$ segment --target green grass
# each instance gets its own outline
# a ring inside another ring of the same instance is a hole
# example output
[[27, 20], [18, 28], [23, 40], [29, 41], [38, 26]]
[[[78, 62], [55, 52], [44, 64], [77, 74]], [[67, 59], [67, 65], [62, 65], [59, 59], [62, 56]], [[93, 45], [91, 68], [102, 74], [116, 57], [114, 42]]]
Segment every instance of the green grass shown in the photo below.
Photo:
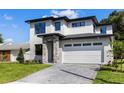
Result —
[[12, 63], [0, 63], [0, 83], [5, 83], [14, 81], [22, 78], [35, 72], [48, 67], [51, 65], [43, 64], [26, 64]]
[[[108, 66], [102, 66], [100, 70], [98, 72], [95, 80], [94, 81], [95, 84], [124, 84], [124, 71], [119, 71], [121, 70], [120, 69], [119, 67], [117, 71], [115, 71], [115, 68]], [[123, 70], [124, 70], [124, 63], [123, 65]]]

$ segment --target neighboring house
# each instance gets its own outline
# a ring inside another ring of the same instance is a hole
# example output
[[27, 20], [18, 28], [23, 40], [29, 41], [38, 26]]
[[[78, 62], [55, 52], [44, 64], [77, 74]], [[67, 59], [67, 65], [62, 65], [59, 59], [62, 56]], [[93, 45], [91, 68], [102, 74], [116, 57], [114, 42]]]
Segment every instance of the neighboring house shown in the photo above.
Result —
[[15, 62], [20, 49], [21, 47], [23, 50], [25, 60], [29, 60], [30, 58], [29, 44], [30, 43], [25, 43], [23, 44], [1, 44], [0, 47], [0, 61], [4, 61], [2, 62], [6, 61], [11, 62], [9, 61], [14, 62]]
[[35, 19], [25, 21], [30, 25], [30, 41], [29, 39], [30, 47], [30, 59], [33, 60], [41, 61], [44, 63], [81, 63], [100, 64], [107, 64], [107, 63], [112, 61], [113, 60], [112, 51], [112, 46], [110, 42], [113, 41], [113, 36], [112, 25], [110, 24], [99, 24], [95, 16], [91, 16], [87, 17], [73, 19], [70, 19], [66, 17], [57, 17], [59, 18], [50, 17]]

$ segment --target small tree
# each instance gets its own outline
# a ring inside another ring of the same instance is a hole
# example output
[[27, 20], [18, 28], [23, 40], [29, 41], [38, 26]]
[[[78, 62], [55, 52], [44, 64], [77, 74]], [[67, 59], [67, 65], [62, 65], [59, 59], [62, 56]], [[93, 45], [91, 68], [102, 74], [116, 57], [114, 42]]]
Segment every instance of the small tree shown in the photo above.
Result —
[[[116, 68], [116, 71], [118, 66], [120, 63], [121, 66], [121, 72], [122, 70], [123, 61], [124, 57], [124, 52], [123, 54], [124, 50], [124, 43], [120, 41], [115, 41], [111, 44], [113, 44], [113, 51], [115, 60], [114, 60], [113, 64]], [[120, 62], [118, 65], [117, 59], [120, 59]]]
[[121, 47], [121, 59], [120, 57], [121, 61], [121, 71], [123, 71], [123, 65], [124, 53], [124, 42], [122, 42]]
[[20, 48], [18, 55], [16, 59], [18, 61], [20, 62], [18, 63], [24, 63], [24, 56], [22, 48]]

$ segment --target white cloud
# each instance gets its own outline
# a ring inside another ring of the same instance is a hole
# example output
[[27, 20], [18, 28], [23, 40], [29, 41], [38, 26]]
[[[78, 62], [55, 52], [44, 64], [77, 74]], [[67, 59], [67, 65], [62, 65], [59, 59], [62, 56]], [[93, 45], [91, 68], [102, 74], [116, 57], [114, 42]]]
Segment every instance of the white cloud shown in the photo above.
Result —
[[66, 16], [70, 18], [77, 18], [79, 16], [78, 12], [70, 9], [66, 9], [68, 10], [56, 11], [58, 10], [53, 10], [51, 11], [52, 15], [56, 16], [57, 17]]
[[[42, 18], [50, 17], [48, 15], [43, 15]], [[51, 18], [51, 16], [54, 17], [59, 17], [56, 15], [50, 15]]]
[[56, 17], [54, 18], [59, 17], [66, 16], [71, 19], [74, 18], [78, 18], [79, 16], [78, 11], [73, 10], [69, 9], [60, 11], [59, 10], [57, 11], [58, 10], [53, 10], [51, 11], [51, 15], [43, 15], [42, 18], [48, 17], [51, 16]]
[[14, 28], [15, 28], [19, 27], [15, 24], [12, 24], [13, 29]]
[[47, 15], [43, 15], [42, 18], [49, 17]]
[[14, 40], [11, 38], [6, 39], [4, 40], [4, 44], [10, 44], [14, 43]]
[[6, 20], [12, 20], [14, 18], [12, 16], [5, 14], [4, 13], [3, 18]]
[[55, 15], [50, 15], [53, 17], [57, 18], [59, 16]]

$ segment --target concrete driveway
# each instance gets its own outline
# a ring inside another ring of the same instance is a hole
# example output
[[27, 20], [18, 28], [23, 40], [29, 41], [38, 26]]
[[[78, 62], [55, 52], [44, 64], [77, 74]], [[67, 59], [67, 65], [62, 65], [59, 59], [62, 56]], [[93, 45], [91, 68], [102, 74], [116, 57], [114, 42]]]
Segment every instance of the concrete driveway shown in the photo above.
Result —
[[97, 72], [98, 68], [99, 70], [99, 65], [92, 65], [76, 64], [56, 64], [50, 67], [35, 73], [22, 79], [15, 82], [12, 82], [17, 84], [20, 83], [18, 84], [22, 83], [20, 84], [25, 83], [30, 83], [45, 84], [91, 84], [93, 80], [94, 79], [95, 79]]

